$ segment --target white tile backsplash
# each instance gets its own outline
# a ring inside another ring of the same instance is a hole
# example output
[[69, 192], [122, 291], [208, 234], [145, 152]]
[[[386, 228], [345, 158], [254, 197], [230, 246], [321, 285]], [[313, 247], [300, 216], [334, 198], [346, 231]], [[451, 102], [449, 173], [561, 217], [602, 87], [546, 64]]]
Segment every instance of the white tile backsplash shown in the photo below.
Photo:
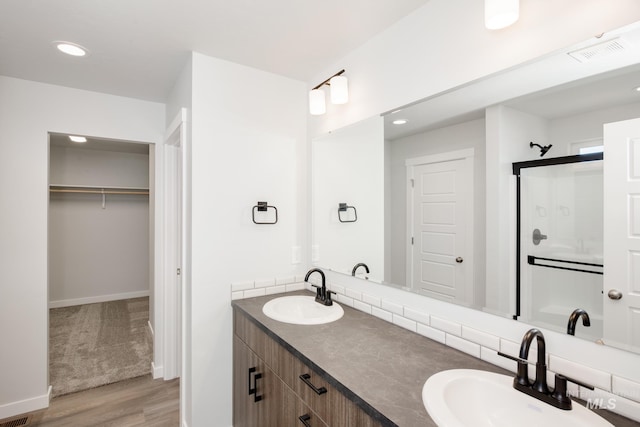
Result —
[[276, 279], [263, 279], [259, 280], [255, 280], [255, 288], [262, 288], [271, 287], [276, 285]]
[[232, 283], [231, 287], [232, 291], [241, 291], [251, 289], [255, 288], [254, 287], [254, 281], [244, 281], [246, 282], [242, 282]]
[[612, 378], [612, 389], [613, 393], [622, 397], [638, 402], [640, 402], [640, 384], [634, 382], [624, 378], [613, 375]]
[[429, 325], [430, 323], [430, 318], [429, 314], [415, 310], [405, 307], [404, 308], [404, 316], [417, 322], [421, 323], [425, 325]]
[[276, 286], [265, 288], [265, 291], [266, 295], [270, 295], [279, 293], [283, 293], [287, 291], [286, 286], [282, 285], [278, 285]]
[[346, 296], [342, 294], [336, 294], [334, 297], [339, 303], [350, 306], [350, 307], [354, 307], [354, 299]]
[[376, 297], [363, 293], [363, 301], [366, 303], [376, 307], [381, 307], [381, 299], [377, 297]]
[[417, 333], [435, 341], [445, 344], [445, 340], [446, 336], [445, 332], [433, 328], [424, 324], [418, 323], [417, 326]]
[[388, 301], [382, 300], [382, 302], [381, 307], [386, 310], [399, 315], [403, 315], [404, 311], [402, 305]]
[[371, 305], [367, 304], [357, 300], [354, 300], [354, 308], [364, 312], [368, 314], [370, 314], [372, 313], [372, 309]]
[[393, 323], [401, 327], [409, 330], [413, 332], [417, 332], [417, 323], [414, 321], [393, 313], [392, 318]]
[[446, 345], [471, 355], [477, 358], [480, 358], [480, 345], [471, 342], [454, 335], [446, 334], [445, 341]]
[[303, 282], [301, 283], [297, 283], [285, 285], [286, 291], [289, 292], [303, 290], [305, 289], [305, 283]]
[[500, 348], [500, 342], [499, 337], [476, 330], [477, 329], [470, 328], [466, 326], [462, 326], [462, 338], [481, 345], [482, 346], [497, 350]]
[[430, 316], [430, 325], [434, 328], [438, 329], [453, 335], [460, 336], [462, 335], [462, 326], [458, 323], [443, 319], [435, 316]]
[[392, 323], [393, 321], [392, 313], [381, 309], [376, 307], [372, 307], [372, 312], [371, 314], [388, 322]]
[[347, 288], [346, 291], [346, 296], [347, 296], [354, 299], [355, 300], [362, 300], [362, 293], [357, 291], [352, 290]]
[[549, 357], [549, 369], [557, 373], [559, 373], [583, 382], [606, 391], [611, 391], [611, 385], [612, 381], [611, 374], [594, 369], [556, 356], [552, 354]]
[[278, 285], [282, 285], [291, 284], [296, 282], [296, 280], [295, 276], [290, 276], [288, 277], [276, 278], [275, 281], [276, 283], [274, 284]]

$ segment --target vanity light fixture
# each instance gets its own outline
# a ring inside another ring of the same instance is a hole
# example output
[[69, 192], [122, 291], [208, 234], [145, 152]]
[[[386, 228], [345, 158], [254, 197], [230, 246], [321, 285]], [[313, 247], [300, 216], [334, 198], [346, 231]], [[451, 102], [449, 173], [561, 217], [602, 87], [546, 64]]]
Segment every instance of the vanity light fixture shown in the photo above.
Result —
[[325, 94], [321, 86], [328, 85], [331, 89], [331, 100], [333, 104], [343, 104], [347, 103], [349, 98], [348, 93], [348, 81], [346, 77], [342, 75], [346, 70], [341, 70], [326, 80], [314, 87], [309, 94], [309, 110], [311, 115], [323, 115], [326, 111]]
[[83, 143], [87, 142], [87, 141], [86, 137], [80, 136], [75, 136], [69, 135], [69, 139], [73, 142], [78, 143]]
[[64, 41], [55, 41], [53, 43], [57, 49], [64, 53], [72, 56], [81, 57], [88, 55], [88, 50], [84, 47], [77, 44]]
[[392, 122], [392, 124], [397, 125], [402, 125], [407, 123], [409, 121], [405, 119], [397, 119]]
[[494, 30], [505, 28], [511, 25], [517, 21], [519, 17], [519, 0], [485, 0], [485, 26], [487, 29]]

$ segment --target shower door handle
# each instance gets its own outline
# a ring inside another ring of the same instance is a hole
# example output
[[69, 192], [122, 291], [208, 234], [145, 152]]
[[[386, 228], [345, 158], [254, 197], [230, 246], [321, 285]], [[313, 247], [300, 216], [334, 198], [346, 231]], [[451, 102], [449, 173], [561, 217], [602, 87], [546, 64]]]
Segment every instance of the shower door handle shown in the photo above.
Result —
[[616, 289], [612, 289], [608, 291], [608, 297], [613, 300], [618, 300], [622, 298], [623, 297], [622, 292]]

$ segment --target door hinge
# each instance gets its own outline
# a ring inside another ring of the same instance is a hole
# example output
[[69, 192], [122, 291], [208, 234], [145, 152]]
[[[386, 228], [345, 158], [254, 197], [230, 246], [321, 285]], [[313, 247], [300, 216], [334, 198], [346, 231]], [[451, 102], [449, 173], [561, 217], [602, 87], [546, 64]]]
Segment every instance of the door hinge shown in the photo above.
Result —
[[178, 276], [181, 275], [181, 268], [178, 267], [177, 270], [177, 274]]
[[411, 243], [413, 246], [414, 242], [414, 237], [411, 237]]
[[415, 181], [414, 179], [410, 179], [412, 189], [413, 187], [414, 189]]

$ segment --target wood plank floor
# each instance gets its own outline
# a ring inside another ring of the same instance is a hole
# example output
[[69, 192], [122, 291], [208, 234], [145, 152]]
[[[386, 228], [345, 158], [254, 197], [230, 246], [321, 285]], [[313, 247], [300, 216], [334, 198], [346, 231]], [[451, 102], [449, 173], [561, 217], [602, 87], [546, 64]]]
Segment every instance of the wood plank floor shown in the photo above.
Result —
[[48, 409], [34, 413], [30, 426], [48, 427], [75, 426], [81, 427], [98, 426], [112, 426], [125, 427], [140, 426], [179, 427], [180, 423], [179, 412], [179, 379], [165, 381], [161, 379], [153, 380], [150, 375], [132, 379], [84, 391], [53, 398]]

